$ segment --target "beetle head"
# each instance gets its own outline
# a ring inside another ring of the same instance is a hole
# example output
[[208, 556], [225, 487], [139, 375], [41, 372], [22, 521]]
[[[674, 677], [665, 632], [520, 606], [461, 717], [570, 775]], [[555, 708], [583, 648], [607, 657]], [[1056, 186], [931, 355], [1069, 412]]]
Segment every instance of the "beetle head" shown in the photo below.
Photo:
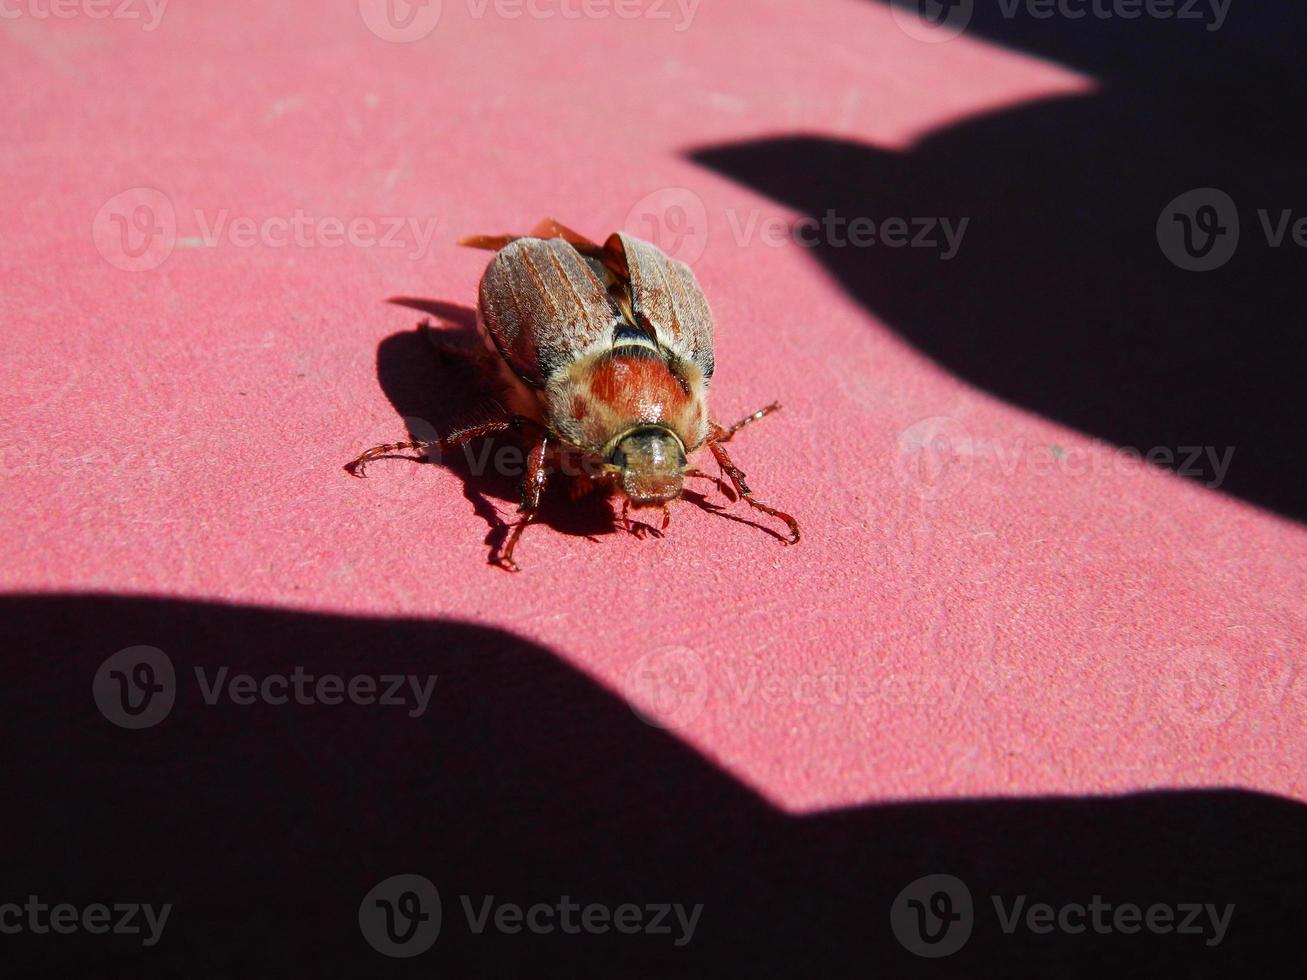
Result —
[[619, 437], [610, 457], [610, 463], [620, 471], [620, 487], [633, 506], [657, 506], [681, 496], [687, 460], [683, 442], [670, 429], [656, 425], [645, 425], [629, 430]]

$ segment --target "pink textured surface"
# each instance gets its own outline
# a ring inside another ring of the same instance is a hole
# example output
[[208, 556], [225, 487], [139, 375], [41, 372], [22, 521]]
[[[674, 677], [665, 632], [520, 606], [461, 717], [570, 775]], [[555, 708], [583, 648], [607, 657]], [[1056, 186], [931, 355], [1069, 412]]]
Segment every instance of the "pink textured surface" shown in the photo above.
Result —
[[[841, 290], [803, 248], [739, 241], [747, 216], [797, 216], [685, 158], [693, 147], [802, 130], [895, 149], [958, 120], [1032, 100], [1093, 90], [1093, 79], [970, 39], [925, 46], [906, 36], [879, 4], [702, 4], [685, 30], [668, 21], [504, 19], [448, 1], [433, 33], [416, 44], [385, 43], [367, 29], [355, 5], [305, 3], [173, 5], [152, 32], [129, 20], [0, 20], [4, 106], [4, 367], [4, 590], [164, 595], [357, 614], [455, 618], [500, 627], [536, 641], [634, 703], [775, 804], [793, 812], [892, 799], [1117, 792], [1146, 787], [1241, 786], [1307, 798], [1304, 528], [1190, 482], [1119, 458], [1098, 443], [982, 394], [928, 362]], [[705, 209], [687, 244], [718, 321], [715, 412], [727, 422], [776, 398], [786, 409], [741, 436], [734, 453], [761, 497], [798, 515], [806, 538], [792, 549], [745, 525], [682, 505], [663, 540], [535, 527], [523, 538], [516, 577], [487, 566], [486, 525], [450, 469], [385, 461], [354, 481], [340, 467], [363, 447], [404, 438], [404, 424], [377, 381], [377, 345], [420, 317], [385, 300], [396, 295], [470, 305], [486, 256], [454, 245], [462, 234], [523, 230], [548, 213], [595, 237], [622, 226], [640, 235], [664, 188], [689, 188]], [[242, 244], [237, 231], [204, 245], [205, 226], [221, 220], [293, 218], [298, 210], [317, 218], [436, 221], [429, 247], [407, 230], [400, 246], [330, 245], [323, 225], [311, 245]], [[135, 187], [157, 188], [176, 211], [176, 246], [155, 269], [119, 269], [105, 204]], [[784, 46], [749, 41], [787, 35], [800, 15], [807, 29]]]

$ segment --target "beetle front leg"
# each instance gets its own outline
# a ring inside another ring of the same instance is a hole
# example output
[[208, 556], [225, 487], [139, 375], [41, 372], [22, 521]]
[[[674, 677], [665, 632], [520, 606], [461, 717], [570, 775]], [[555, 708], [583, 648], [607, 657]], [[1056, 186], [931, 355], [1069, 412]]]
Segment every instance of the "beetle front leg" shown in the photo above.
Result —
[[647, 534], [657, 538], [663, 537], [663, 532], [670, 523], [670, 510], [667, 504], [662, 504], [663, 522], [661, 530], [645, 522], [633, 519], [629, 517], [630, 501], [624, 498], [622, 502], [621, 521], [625, 529], [639, 539], [643, 540]]
[[549, 472], [545, 462], [548, 449], [548, 437], [543, 437], [531, 447], [528, 455], [526, 477], [519, 512], [524, 516], [513, 524], [497, 564], [508, 571], [515, 572], [519, 570], [512, 556], [518, 541], [526, 528], [536, 517], [544, 490], [548, 482]]
[[767, 505], [755, 499], [745, 480], [745, 474], [734, 465], [726, 450], [716, 438], [707, 443], [710, 451], [733, 485], [738, 495], [752, 507], [770, 515], [786, 523], [791, 533], [790, 538], [783, 543], [796, 544], [800, 539], [800, 530], [797, 521], [791, 516]]
[[782, 406], [777, 402], [773, 402], [736, 423], [729, 428], [724, 430], [718, 427], [717, 441], [723, 443], [730, 441], [737, 432], [746, 426], [763, 418], [770, 414], [779, 410]]

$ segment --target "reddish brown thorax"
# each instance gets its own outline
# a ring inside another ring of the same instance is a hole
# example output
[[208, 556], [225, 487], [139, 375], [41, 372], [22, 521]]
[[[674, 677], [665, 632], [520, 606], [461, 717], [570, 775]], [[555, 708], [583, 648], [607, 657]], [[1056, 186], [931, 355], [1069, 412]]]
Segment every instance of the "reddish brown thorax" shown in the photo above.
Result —
[[563, 401], [564, 412], [553, 408], [550, 419], [570, 438], [607, 458], [626, 432], [642, 425], [658, 425], [672, 433], [679, 442], [684, 455], [701, 445], [706, 437], [706, 387], [695, 364], [682, 364], [652, 344], [640, 345], [631, 344], [613, 347], [577, 360], [547, 393], [553, 405]]
[[683, 381], [677, 379], [664, 360], [654, 360], [646, 354], [646, 348], [630, 348], [631, 354], [619, 347], [603, 358], [592, 370], [590, 385], [594, 397], [607, 403], [617, 412], [637, 421], [658, 422], [678, 416], [689, 404], [691, 397]]

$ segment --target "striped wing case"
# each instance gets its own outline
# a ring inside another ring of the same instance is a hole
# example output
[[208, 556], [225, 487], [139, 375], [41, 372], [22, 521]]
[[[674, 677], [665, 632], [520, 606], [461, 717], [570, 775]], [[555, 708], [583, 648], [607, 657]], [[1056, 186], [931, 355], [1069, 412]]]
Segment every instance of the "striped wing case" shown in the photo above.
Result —
[[714, 369], [711, 313], [706, 299], [694, 275], [685, 263], [672, 259], [652, 244], [618, 231], [608, 239], [604, 250], [620, 260], [629, 288], [632, 311], [637, 326], [653, 335], [663, 347], [692, 359], [699, 365], [705, 379], [710, 379]]
[[480, 283], [479, 307], [482, 323], [502, 357], [522, 380], [533, 387], [543, 387], [552, 374], [599, 340], [610, 336], [621, 315], [599, 278], [572, 244], [562, 238], [516, 238], [497, 250]]

